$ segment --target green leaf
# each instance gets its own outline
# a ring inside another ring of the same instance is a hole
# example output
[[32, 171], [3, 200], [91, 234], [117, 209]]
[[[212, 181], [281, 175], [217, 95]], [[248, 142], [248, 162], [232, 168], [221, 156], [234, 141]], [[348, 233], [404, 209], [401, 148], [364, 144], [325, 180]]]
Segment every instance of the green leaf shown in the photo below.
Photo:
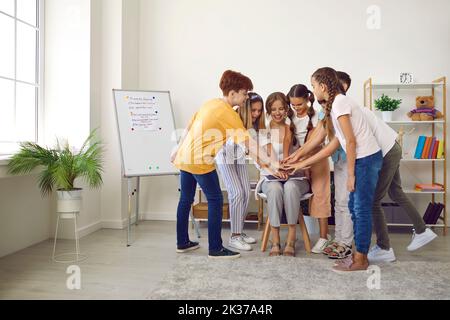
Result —
[[48, 148], [44, 148], [33, 142], [25, 142], [21, 144], [21, 149], [12, 158], [8, 165], [8, 172], [11, 174], [25, 174], [30, 172], [37, 167], [43, 167], [38, 177], [38, 185], [43, 195], [49, 195], [54, 189], [70, 190], [74, 189], [74, 182], [79, 177], [84, 179], [91, 188], [99, 188], [102, 184], [103, 163], [102, 158], [103, 149], [99, 141], [94, 142], [96, 129], [92, 131], [83, 144], [79, 152], [75, 154], [67, 142], [63, 143], [58, 139], [55, 149]]
[[375, 108], [380, 111], [393, 111], [397, 110], [402, 102], [402, 100], [400, 99], [395, 99], [391, 98], [384, 94], [382, 94], [382, 96], [374, 101]]

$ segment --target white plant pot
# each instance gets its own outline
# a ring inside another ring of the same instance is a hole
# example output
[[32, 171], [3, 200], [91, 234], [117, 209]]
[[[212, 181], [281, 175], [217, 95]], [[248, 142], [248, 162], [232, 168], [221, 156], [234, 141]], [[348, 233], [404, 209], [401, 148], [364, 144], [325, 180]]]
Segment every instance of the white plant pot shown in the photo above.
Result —
[[393, 120], [392, 119], [393, 111], [384, 111], [380, 112], [382, 113], [382, 118], [385, 122], [389, 122]]
[[79, 214], [81, 207], [82, 195], [82, 189], [75, 189], [70, 191], [66, 191], [58, 190], [57, 193], [57, 212], [60, 216], [60, 218], [65, 219], [73, 219], [75, 215]]

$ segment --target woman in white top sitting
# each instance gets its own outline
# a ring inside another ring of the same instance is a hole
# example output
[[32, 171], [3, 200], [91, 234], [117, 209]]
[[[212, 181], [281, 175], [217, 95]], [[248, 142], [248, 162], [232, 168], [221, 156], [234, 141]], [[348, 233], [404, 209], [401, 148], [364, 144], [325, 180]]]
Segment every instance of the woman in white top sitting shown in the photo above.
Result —
[[[307, 180], [296, 180], [290, 179], [286, 181], [264, 181], [262, 185], [262, 190], [267, 195], [268, 210], [272, 236], [272, 247], [269, 255], [274, 256], [281, 255], [280, 235], [279, 231], [281, 222], [281, 218], [284, 210], [289, 228], [285, 247], [283, 253], [286, 256], [295, 256], [296, 227], [298, 222], [300, 207], [300, 199], [302, 195], [308, 193], [310, 188]], [[268, 155], [279, 161], [289, 156], [289, 151], [293, 145], [297, 144], [295, 132], [295, 127], [292, 121], [289, 126], [285, 120], [294, 116], [293, 112], [289, 105], [289, 101], [283, 93], [279, 92], [270, 94], [266, 101], [266, 110], [271, 119], [269, 127], [270, 129], [270, 142], [267, 146]]]

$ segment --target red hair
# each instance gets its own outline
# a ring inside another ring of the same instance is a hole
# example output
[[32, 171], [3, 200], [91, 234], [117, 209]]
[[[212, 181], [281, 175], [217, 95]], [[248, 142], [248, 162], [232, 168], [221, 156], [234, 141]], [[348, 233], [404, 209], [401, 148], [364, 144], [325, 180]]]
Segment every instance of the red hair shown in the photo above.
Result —
[[223, 95], [226, 96], [231, 92], [229, 91], [234, 91], [239, 92], [240, 90], [244, 90], [249, 91], [253, 90], [253, 84], [251, 80], [246, 76], [240, 73], [230, 70], [224, 72], [220, 81], [220, 88], [223, 92]]

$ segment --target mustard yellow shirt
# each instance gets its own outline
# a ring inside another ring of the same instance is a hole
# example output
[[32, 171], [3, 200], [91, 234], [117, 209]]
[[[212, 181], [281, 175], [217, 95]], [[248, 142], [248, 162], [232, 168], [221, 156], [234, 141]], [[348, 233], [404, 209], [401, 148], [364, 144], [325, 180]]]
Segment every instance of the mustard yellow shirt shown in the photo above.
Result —
[[190, 128], [184, 140], [178, 150], [174, 163], [178, 169], [194, 174], [206, 174], [212, 172], [215, 168], [214, 159], [217, 153], [223, 146], [229, 138], [233, 138], [234, 142], [238, 144], [247, 140], [250, 136], [237, 112], [227, 103], [221, 99], [214, 99], [205, 103], [190, 121]]

